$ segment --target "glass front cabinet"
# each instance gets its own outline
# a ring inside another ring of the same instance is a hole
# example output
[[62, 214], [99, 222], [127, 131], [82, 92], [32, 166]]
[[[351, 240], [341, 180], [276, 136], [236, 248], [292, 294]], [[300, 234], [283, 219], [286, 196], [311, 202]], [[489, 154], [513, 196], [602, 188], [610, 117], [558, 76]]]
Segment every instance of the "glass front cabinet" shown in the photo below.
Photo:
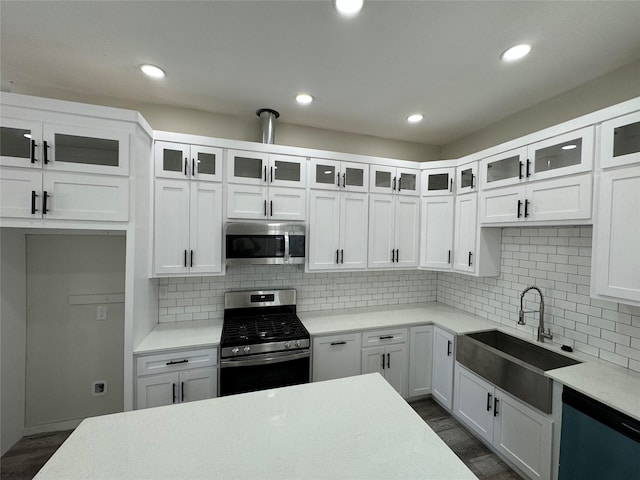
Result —
[[422, 179], [422, 196], [429, 196], [453, 195], [454, 189], [455, 167], [449, 167], [445, 168], [440, 168], [423, 170], [421, 173]]
[[233, 150], [229, 150], [227, 154], [227, 182], [249, 185], [293, 187], [304, 188], [306, 184], [306, 158], [302, 157]]
[[161, 178], [191, 179], [202, 181], [213, 181], [220, 182], [222, 178], [222, 149], [206, 146], [157, 141], [155, 145], [155, 176]]
[[418, 170], [411, 169], [376, 165], [370, 166], [370, 180], [369, 191], [372, 193], [394, 193], [404, 195], [419, 195], [419, 182], [420, 178]]
[[640, 110], [602, 123], [601, 127], [600, 158], [600, 166], [604, 168], [640, 163]]
[[369, 181], [369, 165], [363, 164], [326, 159], [310, 158], [310, 188], [347, 191], [368, 193]]

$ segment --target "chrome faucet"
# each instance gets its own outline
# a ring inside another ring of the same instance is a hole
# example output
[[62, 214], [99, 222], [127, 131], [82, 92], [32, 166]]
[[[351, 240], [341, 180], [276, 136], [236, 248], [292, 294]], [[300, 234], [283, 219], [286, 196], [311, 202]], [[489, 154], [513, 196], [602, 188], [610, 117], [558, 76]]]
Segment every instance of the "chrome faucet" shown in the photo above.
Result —
[[[519, 317], [518, 324], [525, 325], [525, 319], [524, 317], [525, 313], [539, 313], [539, 324], [537, 334], [537, 341], [544, 342], [544, 338], [550, 339], [554, 338], [553, 337], [549, 327], [545, 333], [544, 322], [544, 303], [542, 291], [538, 287], [534, 286], [529, 286], [521, 293], [520, 300], [520, 304]], [[523, 300], [524, 296], [528, 291], [532, 289], [538, 291], [540, 298], [540, 303], [539, 310], [523, 311]]]

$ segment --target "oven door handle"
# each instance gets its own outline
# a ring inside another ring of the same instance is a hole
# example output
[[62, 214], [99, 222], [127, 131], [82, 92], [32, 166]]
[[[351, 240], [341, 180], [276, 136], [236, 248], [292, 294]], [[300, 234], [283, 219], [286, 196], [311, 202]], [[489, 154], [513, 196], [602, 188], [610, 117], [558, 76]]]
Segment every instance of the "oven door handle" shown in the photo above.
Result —
[[284, 263], [289, 263], [290, 255], [290, 248], [289, 233], [285, 231], [284, 236]]
[[309, 349], [299, 353], [273, 353], [262, 355], [258, 355], [246, 358], [226, 359], [220, 361], [220, 367], [239, 367], [250, 366], [265, 365], [295, 360], [310, 357]]

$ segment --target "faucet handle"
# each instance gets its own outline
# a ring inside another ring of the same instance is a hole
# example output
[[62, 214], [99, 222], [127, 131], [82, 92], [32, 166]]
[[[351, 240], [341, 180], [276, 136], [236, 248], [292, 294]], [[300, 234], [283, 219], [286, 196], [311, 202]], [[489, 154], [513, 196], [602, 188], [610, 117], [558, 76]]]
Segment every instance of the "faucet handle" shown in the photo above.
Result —
[[520, 310], [519, 313], [519, 319], [517, 323], [520, 325], [524, 325], [526, 324], [524, 314], [525, 312], [522, 310]]

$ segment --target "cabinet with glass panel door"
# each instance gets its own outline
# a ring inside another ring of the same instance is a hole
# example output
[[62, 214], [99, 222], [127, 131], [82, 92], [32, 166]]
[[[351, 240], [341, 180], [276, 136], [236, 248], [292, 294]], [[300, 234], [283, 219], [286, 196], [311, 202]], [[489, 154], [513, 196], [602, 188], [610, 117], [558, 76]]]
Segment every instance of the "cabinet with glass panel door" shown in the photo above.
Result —
[[310, 158], [310, 188], [315, 189], [319, 189], [345, 191], [367, 193], [369, 186], [369, 166], [365, 164], [328, 159]]
[[404, 195], [419, 195], [420, 191], [419, 183], [420, 181], [420, 172], [415, 169], [377, 165], [371, 165], [370, 170], [370, 182], [369, 191], [372, 193], [384, 193]]

